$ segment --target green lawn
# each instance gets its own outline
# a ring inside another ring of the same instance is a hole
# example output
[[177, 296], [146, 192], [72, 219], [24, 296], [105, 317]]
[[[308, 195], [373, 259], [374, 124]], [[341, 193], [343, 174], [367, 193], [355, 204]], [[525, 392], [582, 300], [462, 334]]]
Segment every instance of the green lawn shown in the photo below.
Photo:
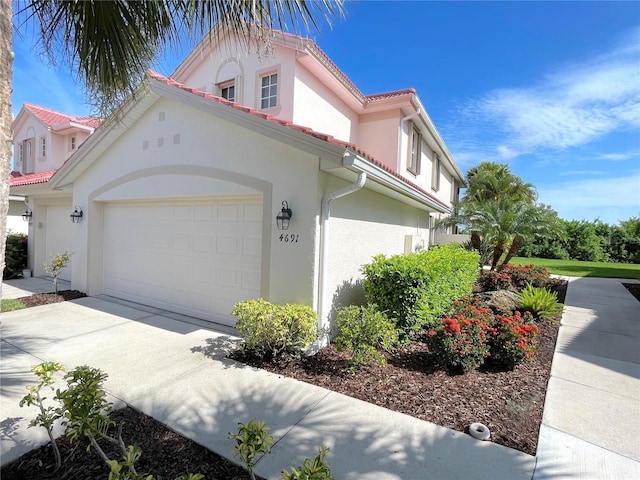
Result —
[[640, 265], [636, 264], [628, 264], [566, 260], [514, 257], [510, 262], [518, 265], [529, 264], [533, 264], [547, 267], [552, 274], [580, 277], [623, 278], [632, 279], [640, 279]]
[[4, 312], [26, 308], [26, 305], [22, 301], [15, 299], [1, 299], [0, 311]]

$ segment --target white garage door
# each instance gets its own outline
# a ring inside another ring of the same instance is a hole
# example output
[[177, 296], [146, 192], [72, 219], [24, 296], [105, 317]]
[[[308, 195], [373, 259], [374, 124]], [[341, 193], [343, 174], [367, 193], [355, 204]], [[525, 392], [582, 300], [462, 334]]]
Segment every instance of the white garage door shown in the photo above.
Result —
[[[56, 206], [50, 205], [46, 206], [45, 221], [45, 249], [44, 256], [45, 262], [49, 262], [53, 256], [66, 252], [72, 253], [72, 229], [75, 225], [71, 223], [70, 215], [72, 208], [70, 204], [67, 206]], [[72, 256], [68, 266], [62, 269], [58, 278], [71, 281], [71, 263], [73, 259]]]
[[229, 314], [237, 301], [260, 297], [262, 206], [261, 197], [226, 198], [192, 201], [116, 203], [104, 206], [104, 288], [106, 294], [184, 314], [232, 325], [234, 321]]

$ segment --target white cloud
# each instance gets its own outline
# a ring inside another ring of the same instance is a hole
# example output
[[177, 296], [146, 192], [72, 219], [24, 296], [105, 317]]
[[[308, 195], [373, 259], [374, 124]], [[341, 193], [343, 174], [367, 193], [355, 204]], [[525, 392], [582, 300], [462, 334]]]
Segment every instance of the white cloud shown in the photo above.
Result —
[[603, 221], [614, 224], [623, 219], [640, 214], [640, 171], [635, 171], [629, 175], [618, 177], [576, 180], [538, 188], [539, 201], [552, 206], [558, 213], [560, 217], [567, 219], [587, 219], [592, 220], [598, 217]]
[[[536, 84], [521, 88], [508, 88], [492, 90], [478, 100], [471, 102], [464, 110], [463, 114], [476, 125], [485, 125], [485, 134], [497, 132], [502, 135], [497, 153], [531, 153], [541, 149], [563, 149], [587, 144], [614, 131], [640, 128], [640, 49], [637, 39], [640, 29], [635, 29], [635, 35], [629, 35], [627, 41], [611, 51], [584, 62], [561, 66]], [[488, 131], [487, 126], [493, 126], [493, 132]]]
[[617, 161], [623, 161], [631, 159], [636, 158], [640, 159], [640, 150], [635, 150], [633, 151], [601, 154], [596, 157], [600, 160]]
[[509, 160], [518, 156], [519, 154], [518, 152], [513, 150], [509, 147], [504, 145], [499, 145], [496, 149], [496, 151], [500, 157], [506, 160]]

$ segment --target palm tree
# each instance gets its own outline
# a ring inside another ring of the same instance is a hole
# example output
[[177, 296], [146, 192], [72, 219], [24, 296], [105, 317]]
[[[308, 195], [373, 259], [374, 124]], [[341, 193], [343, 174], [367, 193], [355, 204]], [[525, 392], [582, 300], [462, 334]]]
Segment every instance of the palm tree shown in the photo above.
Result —
[[[459, 211], [468, 213], [482, 208], [488, 202], [499, 202], [503, 201], [518, 202], [523, 202], [533, 205], [537, 197], [536, 189], [532, 184], [523, 182], [519, 176], [513, 174], [507, 164], [500, 164], [493, 162], [482, 162], [477, 166], [469, 169], [466, 176], [468, 187], [463, 198], [459, 204]], [[471, 244], [478, 252], [490, 238], [481, 239], [481, 232], [471, 231]], [[442, 223], [451, 226], [456, 224], [449, 221]]]
[[[525, 242], [535, 236], [546, 236], [560, 234], [560, 223], [555, 212], [545, 205], [537, 205], [521, 200], [514, 201], [508, 198], [499, 199], [469, 204], [457, 214], [442, 220], [437, 224], [442, 226], [463, 225], [466, 231], [483, 243], [489, 243], [492, 247], [491, 270], [503, 268], [511, 259]], [[499, 266], [500, 260], [506, 252], [506, 256]]]
[[[217, 25], [216, 32], [230, 32], [249, 41], [260, 37], [260, 33], [272, 28], [299, 30], [317, 26], [316, 18], [322, 17], [326, 20], [343, 13], [343, 0], [237, 0], [148, 0], [136, 1], [114, 0], [109, 1], [91, 0], [78, 1], [60, 0], [28, 0], [16, 17], [36, 23], [42, 45], [53, 63], [60, 60], [67, 62], [86, 88], [89, 98], [95, 98], [100, 112], [104, 117], [128, 95], [132, 94], [156, 56], [165, 47], [174, 46], [180, 42], [182, 34], [197, 39]], [[0, 164], [0, 271], [5, 270], [6, 220], [8, 208], [11, 143], [11, 87], [13, 54], [11, 50], [13, 9], [11, 0], [0, 0]]]
[[469, 169], [466, 176], [468, 186], [463, 201], [468, 202], [482, 202], [492, 200], [496, 201], [506, 198], [517, 200], [527, 201], [533, 203], [537, 197], [536, 187], [529, 183], [524, 183], [520, 177], [511, 173], [509, 166], [506, 164], [498, 164], [494, 162], [482, 162], [477, 166]]

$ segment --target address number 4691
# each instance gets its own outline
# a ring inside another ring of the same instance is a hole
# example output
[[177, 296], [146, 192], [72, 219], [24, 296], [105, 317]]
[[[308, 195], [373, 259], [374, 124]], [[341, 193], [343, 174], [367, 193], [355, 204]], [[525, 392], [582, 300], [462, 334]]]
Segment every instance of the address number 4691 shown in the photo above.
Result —
[[278, 237], [280, 242], [289, 243], [298, 243], [299, 238], [299, 234], [282, 234]]

